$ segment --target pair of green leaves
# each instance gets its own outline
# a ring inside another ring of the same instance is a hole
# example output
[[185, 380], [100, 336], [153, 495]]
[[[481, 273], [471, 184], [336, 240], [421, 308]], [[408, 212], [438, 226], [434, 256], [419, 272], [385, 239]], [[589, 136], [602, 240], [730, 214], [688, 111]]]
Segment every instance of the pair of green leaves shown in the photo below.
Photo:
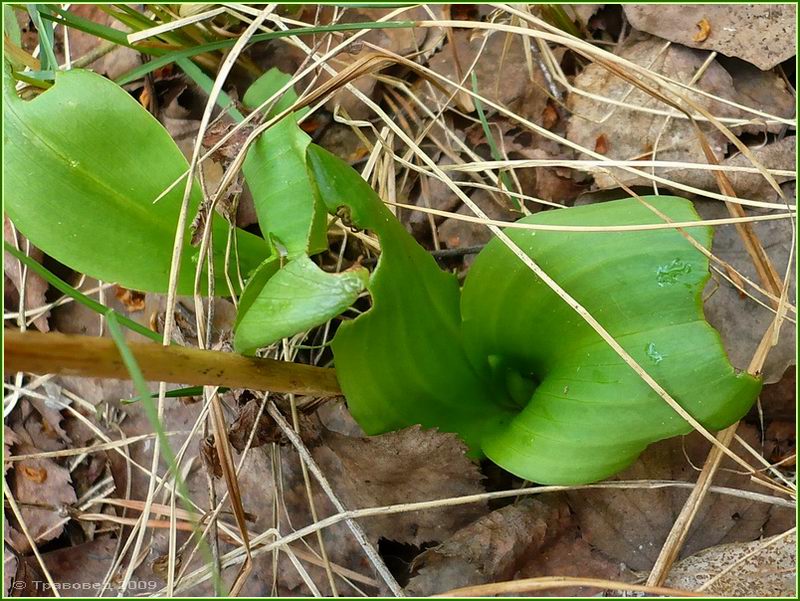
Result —
[[[56, 73], [56, 85], [28, 103], [18, 98], [8, 68], [3, 70], [4, 92], [6, 208], [15, 225], [36, 245], [61, 262], [81, 272], [134, 289], [159, 292], [167, 291], [173, 246], [184, 187], [181, 183], [154, 204], [160, 194], [188, 169], [187, 162], [164, 128], [126, 92], [100, 75], [80, 70]], [[309, 257], [327, 248], [327, 214], [315, 200], [305, 165], [305, 152], [310, 140], [295, 121], [303, 113], [283, 119], [261, 135], [249, 151], [243, 168], [253, 198], [264, 239], [230, 226], [216, 213], [212, 218], [216, 290], [227, 290], [225, 252], [230, 232], [235, 232], [240, 272], [248, 279], [237, 321], [236, 348], [247, 352], [328, 320], [347, 308], [365, 287], [366, 270], [356, 270], [341, 274], [324, 273]], [[256, 81], [244, 97], [245, 104], [254, 109], [288, 82], [289, 76], [272, 69]], [[192, 294], [198, 250], [185, 243], [177, 292]], [[291, 105], [297, 98], [290, 88], [264, 117], [269, 118]], [[202, 199], [199, 185], [193, 185], [187, 214], [194, 215]], [[231, 282], [238, 282], [236, 266], [227, 265]], [[198, 290], [206, 291], [205, 276]], [[187, 226], [185, 240], [192, 238]]]
[[[461, 434], [476, 456], [483, 454], [521, 477], [544, 483], [571, 484], [602, 479], [627, 466], [650, 442], [689, 431], [691, 427], [659, 398], [588, 325], [496, 239], [479, 254], [462, 289], [403, 228], [359, 175], [342, 161], [313, 144], [297, 125], [295, 114], [267, 129], [250, 150], [243, 168], [265, 239], [236, 230], [239, 261], [248, 282], [240, 298], [235, 344], [244, 353], [322, 323], [344, 311], [367, 286], [373, 308], [339, 327], [332, 345], [339, 378], [354, 416], [371, 435], [417, 423]], [[55, 86], [31, 102], [21, 102], [4, 73], [7, 210], [23, 233], [46, 252], [79, 271], [137, 289], [162, 291], [166, 288], [181, 192], [179, 188], [153, 204], [153, 199], [187, 168], [185, 159], [158, 122], [116, 85], [86, 71], [58, 73]], [[676, 230], [573, 232], [509, 230], [509, 236], [603, 324], [620, 343], [681, 405], [709, 429], [723, 428], [746, 413], [758, 392], [760, 382], [731, 368], [717, 334], [703, 319], [701, 293], [708, 276], [707, 259]], [[382, 255], [371, 276], [362, 268], [337, 274], [323, 272], [309, 257], [325, 249], [326, 215], [344, 212], [353, 226], [372, 231], [381, 239]], [[522, 221], [548, 225], [610, 225], [659, 223], [653, 212], [634, 199], [542, 213]], [[676, 222], [698, 219], [688, 200], [653, 196], [646, 200]], [[273, 72], [255, 83], [244, 99], [253, 108], [287, 80]], [[218, 289], [224, 290], [223, 244], [214, 244]], [[194, 269], [184, 269], [178, 290], [185, 294], [193, 289]], [[711, 229], [697, 226], [690, 233], [708, 249]], [[214, 215], [215, 236], [223, 241], [231, 228]], [[192, 264], [195, 249], [184, 248], [184, 266]], [[200, 202], [196, 186], [191, 196], [191, 212]]]

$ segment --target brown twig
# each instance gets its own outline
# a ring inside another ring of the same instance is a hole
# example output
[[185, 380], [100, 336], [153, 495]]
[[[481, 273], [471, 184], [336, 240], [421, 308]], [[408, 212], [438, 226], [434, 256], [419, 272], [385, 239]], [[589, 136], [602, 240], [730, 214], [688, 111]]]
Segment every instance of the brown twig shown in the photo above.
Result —
[[[341, 395], [341, 391], [333, 369], [252, 357], [245, 357], [234, 353], [193, 349], [174, 345], [165, 347], [152, 343], [131, 342], [129, 345], [146, 378], [151, 381], [164, 381], [192, 385], [213, 385], [276, 392], [323, 396]], [[59, 374], [106, 378], [129, 379], [129, 374], [113, 340], [106, 338], [5, 329], [4, 333], [5, 351], [5, 370], [9, 373], [18, 371], [41, 374]]]

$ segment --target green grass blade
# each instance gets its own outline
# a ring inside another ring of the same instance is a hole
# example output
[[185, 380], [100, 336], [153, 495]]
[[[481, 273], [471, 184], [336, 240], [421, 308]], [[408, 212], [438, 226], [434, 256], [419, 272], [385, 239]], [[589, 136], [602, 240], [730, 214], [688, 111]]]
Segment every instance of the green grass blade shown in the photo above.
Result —
[[[182, 58], [190, 58], [199, 54], [229, 48], [235, 43], [236, 39], [229, 39], [204, 44], [181, 50], [168, 52], [118, 77], [115, 81], [121, 86], [136, 80], [157, 69]], [[367, 29], [383, 29], [414, 28], [414, 21], [397, 21], [382, 23], [372, 22], [330, 25], [324, 26], [295, 28], [287, 31], [279, 31], [257, 34], [252, 37], [250, 43], [254, 43], [297, 35], [306, 35], [342, 31], [349, 31]], [[140, 49], [138, 45], [134, 47]]]
[[[479, 98], [474, 97], [473, 101], [492, 156], [495, 161], [503, 161], [504, 158], [496, 144], [484, 111], [483, 105]], [[508, 191], [512, 190], [512, 182], [508, 173], [504, 171], [499, 174], [500, 179]], [[477, 76], [474, 70], [471, 74], [472, 90], [477, 94], [479, 93]], [[508, 196], [517, 211], [521, 208], [519, 200], [516, 197]]]
[[[179, 58], [175, 62], [186, 74], [191, 79], [205, 92], [209, 94], [213, 86], [214, 82], [202, 69], [189, 59], [185, 58]], [[227, 111], [237, 122], [243, 121], [244, 117], [235, 107], [235, 103], [224, 91], [220, 91], [217, 99], [217, 103], [222, 109]]]
[[38, 4], [27, 4], [28, 12], [37, 30], [40, 49], [42, 71], [53, 70], [58, 68], [58, 62], [55, 55], [54, 46], [54, 34], [52, 22], [41, 18], [48, 10], [46, 6]]
[[136, 359], [126, 341], [116, 314], [110, 310], [106, 315], [109, 332], [117, 347], [142, 402], [145, 414], [157, 438], [162, 457], [168, 468], [165, 478], [171, 473], [174, 480], [178, 497], [184, 509], [188, 512], [193, 528], [193, 535], [199, 544], [206, 563], [212, 567], [215, 586], [218, 592], [222, 587], [221, 580], [207, 542], [203, 537], [199, 523], [194, 517], [197, 513], [189, 500], [189, 491], [178, 467], [175, 455], [172, 449], [158, 414], [157, 408], [146, 381]]
[[162, 335], [132, 320], [87, 296], [48, 270], [41, 264], [4, 241], [4, 250], [14, 256], [29, 269], [34, 272], [62, 293], [91, 310], [106, 316], [110, 312], [114, 313], [118, 322], [128, 329], [157, 342], [162, 342]]
[[3, 4], [3, 26], [4, 34], [8, 36], [11, 42], [16, 46], [21, 47], [21, 32], [17, 18], [13, 8], [7, 4]]

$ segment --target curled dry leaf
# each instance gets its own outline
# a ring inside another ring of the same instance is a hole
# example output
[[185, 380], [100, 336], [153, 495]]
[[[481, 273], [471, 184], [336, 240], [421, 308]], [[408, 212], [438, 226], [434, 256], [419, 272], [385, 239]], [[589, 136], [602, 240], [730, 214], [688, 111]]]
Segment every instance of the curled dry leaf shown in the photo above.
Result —
[[[240, 407], [238, 416], [229, 428], [228, 435], [230, 443], [239, 453], [243, 452], [255, 426], [251, 448], [257, 448], [266, 444], [281, 442], [284, 438], [281, 431], [275, 422], [264, 409], [259, 416], [263, 400], [252, 398]], [[258, 422], [256, 427], [257, 418]]]
[[[633, 570], [650, 570], [689, 493], [689, 489], [664, 488], [648, 490], [644, 484], [642, 488], [628, 489], [580, 490], [569, 493], [569, 503], [576, 515], [584, 538], [611, 561], [622, 563]], [[751, 541], [778, 526], [793, 522], [793, 510], [748, 499], [711, 493], [700, 508], [683, 548], [683, 557], [713, 545], [737, 541]], [[634, 465], [614, 478], [618, 480], [663, 480], [694, 481], [708, 453], [709, 443], [694, 432], [686, 437], [667, 440], [651, 446]], [[714, 485], [764, 492], [763, 488], [751, 484], [748, 477], [739, 473], [731, 460], [725, 459], [715, 478]], [[750, 426], [740, 425], [738, 433], [756, 449], [760, 449], [758, 432]], [[743, 452], [739, 446], [735, 452]]]
[[[38, 544], [51, 540], [62, 534], [64, 518], [61, 513], [63, 507], [75, 503], [77, 499], [71, 480], [69, 471], [48, 458], [22, 460], [16, 463], [9, 482], [10, 489], [20, 508], [21, 515], [31, 535]], [[12, 529], [9, 533], [15, 548], [22, 553], [29, 550], [27, 539], [19, 532]], [[21, 443], [17, 448], [18, 454], [30, 454], [38, 452], [36, 448]]]
[[708, 38], [711, 31], [711, 25], [707, 18], [703, 17], [696, 25], [698, 30], [695, 34], [692, 39], [695, 42], [699, 43], [703, 42]]
[[410, 581], [407, 590], [413, 595], [426, 596], [444, 592], [455, 588], [512, 578], [517, 571], [539, 553], [543, 547], [554, 541], [570, 522], [569, 511], [563, 501], [544, 502], [531, 498], [525, 498], [518, 503], [496, 510], [460, 530], [440, 545], [424, 552], [415, 559], [411, 571], [416, 573]]
[[[717, 51], [726, 56], [738, 57], [751, 63], [763, 70], [768, 70], [796, 54], [796, 4], [751, 4], [738, 6], [733, 10], [730, 5], [711, 5], [707, 4], [662, 6], [642, 4], [626, 4], [623, 9], [631, 25], [635, 28], [687, 46]], [[701, 27], [704, 20], [707, 25]]]
[[666, 581], [666, 586], [695, 591], [701, 590], [710, 596], [729, 597], [796, 597], [797, 542], [795, 533], [745, 543], [732, 543], [709, 548], [682, 560], [673, 567]]

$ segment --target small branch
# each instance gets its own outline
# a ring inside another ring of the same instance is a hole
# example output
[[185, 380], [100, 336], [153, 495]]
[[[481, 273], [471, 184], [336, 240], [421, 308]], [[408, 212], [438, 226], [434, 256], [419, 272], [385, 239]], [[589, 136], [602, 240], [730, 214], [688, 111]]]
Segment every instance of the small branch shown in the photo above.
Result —
[[[213, 385], [276, 392], [323, 396], [341, 395], [341, 391], [333, 369], [259, 358], [241, 356], [235, 353], [194, 349], [174, 345], [165, 347], [155, 343], [134, 343], [129, 345], [145, 377], [151, 381], [163, 381], [192, 385]], [[105, 338], [4, 329], [5, 353], [5, 372], [25, 372], [41, 374], [57, 374], [129, 380], [129, 375], [113, 340]]]

